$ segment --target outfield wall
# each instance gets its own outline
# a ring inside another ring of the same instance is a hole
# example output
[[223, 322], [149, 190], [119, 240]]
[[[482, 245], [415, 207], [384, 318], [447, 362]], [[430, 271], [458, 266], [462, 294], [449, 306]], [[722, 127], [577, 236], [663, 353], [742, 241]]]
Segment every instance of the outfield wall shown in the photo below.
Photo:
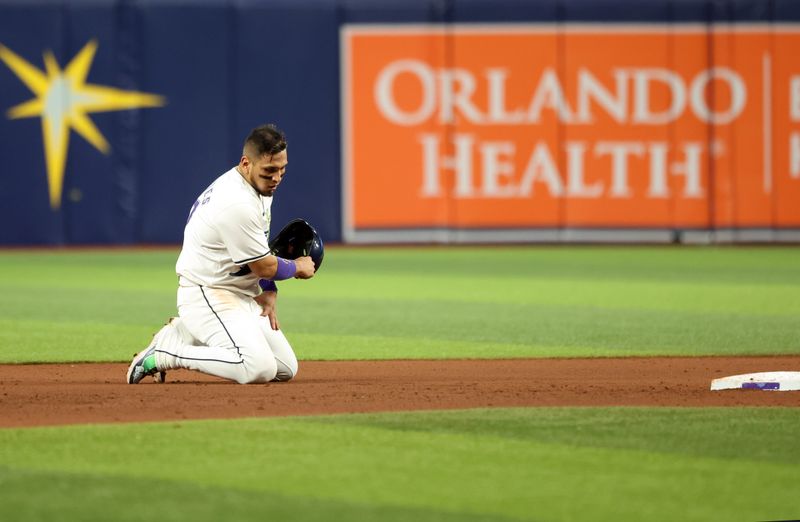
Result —
[[789, 0], [688, 1], [554, 0], [426, 0], [118, 1], [82, 0], [73, 2], [0, 0], [0, 185], [6, 198], [0, 209], [0, 245], [178, 243], [190, 204], [209, 181], [238, 161], [242, 139], [253, 125], [275, 121], [289, 134], [290, 168], [273, 208], [273, 228], [299, 215], [308, 218], [328, 241], [366, 242], [551, 241], [800, 241], [800, 3]]

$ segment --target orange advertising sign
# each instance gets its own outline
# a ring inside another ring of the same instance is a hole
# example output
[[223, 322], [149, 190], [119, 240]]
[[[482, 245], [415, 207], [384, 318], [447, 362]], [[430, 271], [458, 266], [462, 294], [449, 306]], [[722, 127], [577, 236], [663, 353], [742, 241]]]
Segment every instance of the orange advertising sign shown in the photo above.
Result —
[[800, 46], [800, 26], [575, 25], [559, 26], [478, 25], [432, 26], [347, 26], [342, 29], [343, 181], [344, 236], [347, 241], [394, 240], [434, 240], [444, 236], [471, 241], [487, 231], [507, 240], [537, 237], [530, 232], [564, 229], [615, 230], [800, 229], [800, 63], [794, 58]]

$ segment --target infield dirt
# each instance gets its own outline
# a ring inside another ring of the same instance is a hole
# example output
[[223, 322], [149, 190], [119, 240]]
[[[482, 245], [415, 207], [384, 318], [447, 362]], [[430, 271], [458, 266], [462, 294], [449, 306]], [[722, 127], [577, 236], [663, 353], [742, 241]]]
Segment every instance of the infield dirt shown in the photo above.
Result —
[[711, 379], [723, 376], [764, 371], [800, 371], [800, 356], [767, 357], [686, 357], [563, 359], [349, 361], [339, 362], [301, 361], [299, 375], [291, 382], [260, 385], [239, 385], [190, 371], [170, 371], [165, 384], [157, 385], [148, 379], [135, 387], [124, 383], [127, 364], [70, 364], [0, 365], [0, 427], [251, 417], [483, 407], [554, 406], [766, 406], [800, 407], [800, 392], [776, 392], [756, 390], [709, 391]]

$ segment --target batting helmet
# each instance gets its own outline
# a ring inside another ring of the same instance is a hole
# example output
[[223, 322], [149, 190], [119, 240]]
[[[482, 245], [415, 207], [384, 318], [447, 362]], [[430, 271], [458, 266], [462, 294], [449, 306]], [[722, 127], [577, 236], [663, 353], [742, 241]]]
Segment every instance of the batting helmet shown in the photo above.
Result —
[[275, 255], [287, 259], [295, 259], [302, 256], [311, 256], [315, 266], [315, 271], [319, 269], [322, 263], [324, 256], [324, 246], [322, 241], [315, 229], [305, 220], [298, 218], [291, 221], [275, 236], [269, 242], [270, 252]]

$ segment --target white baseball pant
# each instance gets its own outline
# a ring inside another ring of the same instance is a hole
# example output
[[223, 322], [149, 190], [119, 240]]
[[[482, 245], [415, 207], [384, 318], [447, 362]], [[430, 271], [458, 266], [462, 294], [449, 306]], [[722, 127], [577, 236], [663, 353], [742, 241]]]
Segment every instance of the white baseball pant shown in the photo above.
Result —
[[261, 307], [251, 298], [225, 290], [196, 286], [180, 286], [177, 295], [179, 318], [172, 320], [156, 334], [156, 362], [158, 370], [165, 370], [181, 368], [194, 370], [242, 383], [265, 383], [271, 381], [288, 381], [298, 373], [298, 361], [288, 341], [281, 330], [272, 330], [268, 318], [260, 315]]

